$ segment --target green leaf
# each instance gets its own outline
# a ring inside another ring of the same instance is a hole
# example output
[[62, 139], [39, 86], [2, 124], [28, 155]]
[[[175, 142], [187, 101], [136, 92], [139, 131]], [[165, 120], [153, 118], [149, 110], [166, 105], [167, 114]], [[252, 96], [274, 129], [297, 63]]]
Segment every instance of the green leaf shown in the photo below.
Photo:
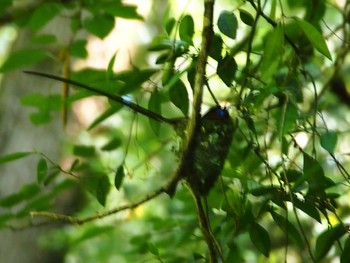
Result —
[[76, 145], [73, 148], [73, 154], [77, 156], [86, 157], [91, 157], [95, 156], [95, 148], [94, 146]]
[[216, 35], [216, 33], [213, 37], [209, 52], [209, 56], [216, 60], [216, 61], [220, 62], [222, 59], [222, 49], [223, 41], [220, 35]]
[[317, 209], [316, 208], [314, 203], [307, 200], [302, 201], [297, 198], [294, 198], [293, 201], [293, 205], [295, 205], [295, 207], [301, 210], [308, 215], [319, 222], [320, 224], [321, 222], [321, 218], [319, 213]]
[[294, 225], [288, 220], [284, 217], [277, 213], [273, 211], [270, 212], [273, 218], [273, 219], [280, 229], [286, 233], [291, 239], [294, 243], [300, 247], [303, 247], [304, 242], [303, 241], [299, 232]]
[[152, 69], [145, 69], [139, 70], [141, 69], [133, 68], [135, 69], [123, 71], [113, 75], [112, 80], [115, 81], [119, 82], [122, 86], [119, 91], [119, 95], [129, 94], [130, 93], [140, 88], [141, 84], [145, 83], [145, 82], [150, 80], [151, 76], [158, 70]]
[[39, 109], [39, 111], [43, 111], [60, 110], [61, 106], [61, 99], [60, 95], [54, 95], [56, 94], [46, 96], [40, 93], [31, 93], [21, 98], [21, 103], [26, 106], [28, 106], [35, 107]]
[[338, 225], [325, 231], [319, 235], [316, 241], [315, 258], [317, 262], [318, 262], [325, 257], [334, 243], [340, 239], [343, 235], [347, 233], [347, 230], [345, 226], [341, 224], [338, 224]]
[[264, 42], [264, 46], [263, 59], [260, 67], [261, 73], [261, 78], [266, 82], [270, 81], [271, 76], [275, 74], [279, 65], [283, 54], [284, 42], [284, 35], [282, 26], [279, 23], [266, 37]]
[[122, 143], [121, 139], [119, 137], [116, 137], [112, 138], [112, 140], [108, 141], [106, 144], [101, 147], [101, 150], [106, 151], [111, 151], [116, 149], [120, 147]]
[[27, 200], [35, 196], [39, 193], [40, 193], [41, 189], [40, 188], [36, 183], [31, 183], [33, 184], [29, 184], [25, 185], [20, 189], [19, 194], [23, 200]]
[[119, 17], [129, 19], [141, 19], [142, 21], [143, 17], [139, 14], [137, 12], [137, 7], [136, 5], [132, 5], [121, 3], [122, 2], [118, 3], [120, 1], [109, 1], [111, 2], [101, 3], [102, 7], [101, 7], [103, 11], [116, 17]]
[[320, 142], [321, 146], [330, 153], [333, 154], [334, 152], [334, 150], [337, 144], [337, 133], [333, 131], [328, 131], [322, 134], [321, 133]]
[[[299, 179], [299, 178], [303, 176], [303, 173], [301, 171], [293, 169], [289, 169], [286, 173], [287, 178], [289, 183], [292, 183]], [[281, 176], [281, 178], [284, 182], [285, 180], [284, 176]]]
[[43, 3], [34, 11], [30, 19], [28, 24], [30, 28], [34, 31], [37, 31], [44, 26], [52, 19], [60, 13], [62, 9], [63, 8], [61, 4], [57, 3]]
[[87, 41], [86, 40], [80, 39], [81, 40], [77, 40], [72, 43], [69, 48], [70, 50], [70, 55], [74, 57], [81, 58], [86, 58], [88, 54], [87, 49], [86, 51], [86, 47]]
[[[156, 88], [152, 93], [150, 99], [148, 103], [148, 109], [153, 112], [160, 114], [161, 114], [161, 98], [158, 90]], [[154, 120], [150, 118], [149, 117], [149, 122], [152, 129], [157, 136], [159, 133], [160, 126], [160, 122]]]
[[87, 170], [86, 172], [86, 176], [82, 180], [83, 185], [97, 200], [102, 206], [106, 205], [107, 196], [109, 192], [110, 188], [110, 182], [108, 176], [104, 173], [92, 170]]
[[88, 130], [90, 130], [94, 128], [104, 121], [105, 120], [120, 110], [123, 106], [124, 105], [120, 104], [115, 103], [115, 104], [102, 113], [100, 116], [98, 116], [88, 128]]
[[3, 72], [13, 70], [24, 66], [31, 65], [35, 64], [48, 58], [49, 57], [45, 50], [41, 49], [40, 50], [36, 49], [21, 49], [23, 50], [16, 51], [10, 54], [10, 55], [1, 67], [0, 72]]
[[218, 27], [221, 32], [228, 37], [232, 39], [235, 39], [238, 26], [238, 22], [236, 17], [235, 14], [229, 11], [222, 11], [219, 17], [218, 22]]
[[2, 164], [8, 162], [14, 161], [28, 156], [29, 155], [33, 154], [33, 152], [15, 152], [17, 153], [13, 153], [3, 156], [0, 157], [0, 164]]
[[61, 96], [59, 95], [50, 95], [46, 96], [40, 93], [31, 93], [21, 98], [21, 103], [26, 106], [29, 106], [37, 108], [37, 112], [31, 113], [30, 118], [33, 124], [37, 125], [42, 124], [48, 122], [52, 119], [51, 112], [52, 111], [57, 111], [61, 109]]
[[148, 249], [150, 253], [156, 256], [159, 256], [159, 251], [157, 247], [156, 247], [154, 243], [150, 242], [148, 242]]
[[304, 152], [303, 156], [304, 160], [303, 169], [304, 175], [294, 184], [298, 185], [299, 181], [307, 180], [308, 184], [308, 190], [309, 188], [308, 194], [315, 194], [317, 195], [321, 193], [324, 193], [325, 189], [333, 185], [332, 181], [328, 178], [325, 176], [324, 171], [322, 167], [319, 162], [306, 153]]
[[168, 36], [170, 36], [174, 27], [176, 23], [176, 22], [175, 18], [171, 17], [173, 18], [168, 19], [165, 25], [165, 29]]
[[341, 253], [340, 263], [346, 263], [350, 262], [350, 238], [349, 236], [346, 240], [344, 245], [342, 255]]
[[40, 159], [37, 164], [37, 181], [39, 184], [42, 183], [47, 174], [48, 170], [48, 166], [46, 160], [44, 158], [40, 158]]
[[16, 205], [22, 201], [23, 200], [20, 194], [17, 193], [7, 196], [0, 199], [0, 206], [3, 207], [7, 208], [12, 207]]
[[62, 171], [58, 168], [60, 167], [54, 167], [54, 168], [49, 171], [51, 172], [48, 172], [46, 177], [44, 178], [43, 185], [45, 186], [49, 185], [60, 173]]
[[194, 34], [194, 29], [195, 27], [193, 18], [189, 15], [185, 15], [187, 16], [184, 16], [180, 23], [179, 29], [179, 33], [180, 39], [188, 43], [188, 44], [193, 45], [193, 39], [192, 41]]
[[99, 14], [101, 15], [96, 15], [85, 19], [83, 25], [86, 30], [96, 36], [102, 39], [106, 37], [114, 27], [115, 23], [114, 17], [112, 15], [106, 14]]
[[36, 195], [40, 192], [40, 189], [38, 185], [36, 184], [28, 184], [26, 185], [25, 185], [20, 189], [18, 193], [12, 194], [0, 199], [0, 206], [5, 207], [12, 207], [16, 205], [25, 200], [26, 201]]
[[296, 104], [291, 101], [289, 101], [287, 105], [287, 107], [285, 111], [281, 109], [276, 112], [276, 120], [279, 131], [280, 132], [283, 128], [282, 132], [283, 134], [287, 134], [292, 130], [295, 128], [296, 122], [299, 116], [299, 112], [298, 107]]
[[114, 184], [117, 190], [120, 190], [120, 188], [122, 184], [123, 180], [125, 176], [124, 169], [123, 165], [122, 165], [120, 166], [119, 166], [117, 170], [115, 175]]
[[237, 64], [234, 58], [228, 54], [227, 53], [223, 60], [219, 61], [217, 67], [217, 73], [223, 82], [229, 87], [232, 85], [232, 81], [233, 81], [235, 77], [235, 73], [237, 69]]
[[332, 57], [328, 48], [325, 40], [321, 33], [311, 24], [305, 20], [297, 19], [297, 23], [300, 29], [303, 31], [305, 35], [311, 43], [319, 52], [325, 56], [330, 60], [332, 60]]
[[96, 197], [99, 203], [103, 206], [105, 206], [108, 193], [110, 189], [110, 183], [107, 175], [103, 174], [100, 175], [102, 176], [99, 176], [96, 182], [96, 186], [95, 191]]
[[181, 80], [182, 79], [178, 79], [175, 84], [170, 87], [169, 92], [169, 97], [171, 101], [174, 105], [180, 109], [185, 116], [188, 116], [189, 104], [188, 94], [187, 89], [185, 85]]
[[107, 70], [106, 74], [107, 72], [107, 81], [110, 81], [113, 75], [113, 69], [115, 62], [116, 57], [118, 52], [115, 52], [115, 53], [110, 60], [108, 64]]
[[254, 19], [252, 15], [247, 11], [243, 9], [239, 9], [240, 15], [240, 17], [243, 23], [245, 23], [247, 25], [252, 26], [254, 23]]
[[256, 247], [264, 256], [268, 257], [271, 249], [271, 244], [269, 235], [267, 231], [260, 225], [256, 223], [253, 223], [249, 229], [249, 233], [251, 240]]

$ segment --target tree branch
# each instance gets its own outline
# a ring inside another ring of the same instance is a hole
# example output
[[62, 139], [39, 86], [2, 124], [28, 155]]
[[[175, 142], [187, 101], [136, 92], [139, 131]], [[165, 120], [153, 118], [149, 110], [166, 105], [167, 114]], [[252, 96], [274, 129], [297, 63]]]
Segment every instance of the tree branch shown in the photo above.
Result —
[[[133, 209], [165, 192], [171, 197], [175, 194], [177, 183], [182, 179], [193, 174], [193, 161], [194, 151], [196, 147], [197, 139], [201, 124], [201, 108], [203, 93], [203, 87], [205, 83], [207, 59], [210, 46], [213, 35], [213, 12], [215, 0], [204, 0], [204, 8], [202, 41], [197, 63], [195, 76], [193, 100], [192, 111], [192, 118], [188, 121], [186, 132], [187, 136], [184, 140], [184, 150], [181, 156], [179, 166], [174, 177], [164, 186], [152, 193], [146, 196], [137, 202], [119, 207], [103, 213], [81, 219], [60, 214], [48, 212], [31, 212], [31, 216], [36, 217], [40, 216], [63, 221], [71, 224], [75, 224], [79, 225], [120, 212], [124, 210]], [[199, 223], [204, 235], [209, 251], [209, 262], [217, 262], [220, 256], [220, 252], [216, 241], [212, 233], [206, 211], [204, 211], [201, 201], [201, 197], [199, 192], [191, 186], [198, 211]]]

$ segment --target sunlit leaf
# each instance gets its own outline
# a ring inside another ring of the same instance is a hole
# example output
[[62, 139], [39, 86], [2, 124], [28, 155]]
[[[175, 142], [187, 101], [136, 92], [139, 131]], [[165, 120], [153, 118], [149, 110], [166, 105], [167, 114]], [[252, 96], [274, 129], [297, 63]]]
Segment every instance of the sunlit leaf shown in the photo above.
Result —
[[218, 22], [218, 27], [221, 32], [228, 37], [232, 39], [235, 39], [238, 25], [238, 22], [236, 17], [235, 14], [229, 11], [222, 11], [219, 17]]
[[325, 40], [321, 33], [311, 24], [305, 20], [297, 19], [297, 23], [300, 28], [311, 43], [318, 51], [332, 61], [332, 57], [328, 48]]

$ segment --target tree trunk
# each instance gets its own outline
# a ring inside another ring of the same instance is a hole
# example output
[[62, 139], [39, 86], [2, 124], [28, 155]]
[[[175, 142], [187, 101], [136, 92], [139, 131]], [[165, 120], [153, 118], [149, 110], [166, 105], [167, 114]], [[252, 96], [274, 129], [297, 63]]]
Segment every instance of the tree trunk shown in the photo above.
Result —
[[[51, 122], [45, 125], [35, 126], [29, 121], [29, 116], [33, 109], [26, 106], [21, 105], [21, 97], [29, 93], [38, 92], [45, 94], [60, 92], [60, 89], [56, 87], [60, 83], [54, 83], [47, 80], [30, 76], [22, 73], [22, 69], [17, 69], [4, 75], [0, 92], [0, 156], [19, 151], [37, 151], [43, 153], [56, 162], [59, 163], [62, 146], [62, 138], [63, 130], [59, 114], [56, 115]], [[21, 262], [62, 262], [63, 256], [63, 251], [47, 251], [39, 246], [38, 242], [42, 235], [46, 233], [54, 227], [44, 226], [42, 227], [34, 227], [18, 230], [2, 229], [0, 233], [0, 262], [14, 263]], [[24, 185], [32, 182], [36, 182], [36, 167], [39, 156], [30, 156], [30, 157], [19, 160], [0, 166], [0, 199], [15, 193]], [[54, 29], [58, 37], [66, 38], [68, 25], [60, 20], [51, 22], [46, 30]], [[16, 50], [27, 47], [31, 37], [27, 30], [21, 29], [18, 33], [18, 38], [14, 46], [14, 50]], [[40, 64], [34, 68], [29, 66], [25, 69], [32, 69], [40, 71], [59, 72], [58, 65], [51, 60]], [[69, 205], [70, 200], [65, 199], [65, 206]], [[51, 87], [50, 91], [46, 87]], [[0, 216], [3, 211], [0, 210]]]

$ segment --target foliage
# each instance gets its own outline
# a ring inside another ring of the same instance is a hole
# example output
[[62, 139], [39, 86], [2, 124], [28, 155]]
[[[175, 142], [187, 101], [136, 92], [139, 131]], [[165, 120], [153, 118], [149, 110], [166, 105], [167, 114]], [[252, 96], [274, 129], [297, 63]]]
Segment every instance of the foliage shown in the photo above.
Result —
[[[207, 210], [212, 230], [225, 262], [280, 262], [289, 253], [300, 262], [327, 262], [338, 256], [343, 263], [349, 259], [348, 210], [349, 178], [346, 152], [349, 98], [345, 90], [349, 36], [348, 23], [350, 11], [350, 3], [339, 6], [330, 1], [249, 1], [230, 1], [227, 7], [215, 6], [218, 15], [214, 24], [214, 35], [210, 44], [206, 75], [207, 84], [203, 108], [214, 105], [216, 99], [232, 106], [231, 115], [238, 124], [221, 177], [207, 198]], [[19, 152], [0, 157], [0, 164], [35, 155], [39, 156], [37, 166], [37, 182], [26, 185], [20, 191], [0, 200], [0, 205], [6, 212], [0, 215], [0, 227], [15, 227], [18, 220], [30, 222], [29, 213], [35, 216], [46, 215], [49, 221], [64, 220], [70, 223], [84, 224], [82, 228], [70, 227], [50, 234], [44, 244], [52, 249], [67, 247], [67, 259], [76, 258], [88, 262], [108, 262], [112, 260], [120, 262], [133, 262], [149, 260], [164, 262], [203, 262], [207, 258], [206, 235], [200, 231], [195, 204], [187, 188], [180, 184], [171, 200], [162, 189], [176, 171], [176, 161], [183, 150], [174, 139], [173, 129], [146, 116], [135, 119], [135, 115], [111, 99], [113, 95], [120, 95], [127, 101], [134, 101], [158, 114], [178, 118], [189, 117], [193, 108], [189, 102], [195, 85], [202, 36], [200, 26], [202, 22], [188, 12], [166, 17], [162, 31], [149, 45], [147, 52], [158, 57], [143, 68], [135, 66], [123, 72], [112, 72], [117, 59], [116, 53], [104, 70], [90, 68], [74, 71], [69, 68], [70, 60], [86, 58], [88, 40], [80, 38], [80, 33], [84, 32], [102, 39], [108, 35], [115, 25], [115, 17], [143, 20], [135, 7], [118, 1], [91, 1], [44, 1], [28, 15], [30, 23], [24, 24], [21, 16], [12, 20], [21, 28], [29, 27], [34, 34], [30, 48], [12, 53], [0, 69], [4, 72], [16, 70], [59, 55], [50, 53], [49, 44], [58, 42], [56, 34], [40, 34], [46, 24], [60, 16], [70, 20], [72, 38], [61, 50], [65, 55], [61, 65], [67, 77], [110, 94], [107, 108], [90, 124], [91, 141], [70, 145], [71, 168], [65, 170], [42, 153]], [[25, 96], [22, 101], [23, 105], [37, 108], [38, 112], [29, 117], [35, 126], [51, 121], [52, 112], [58, 111], [62, 101], [70, 108], [76, 102], [96, 94], [81, 88], [70, 86], [75, 89], [72, 95], [62, 98], [47, 92]], [[85, 208], [73, 217], [41, 212], [49, 210], [53, 199], [66, 189], [77, 184], [90, 194]], [[124, 121], [119, 127], [114, 120], [121, 115]], [[69, 178], [58, 180], [65, 173]], [[50, 193], [44, 190], [51, 186]], [[215, 97], [210, 96], [209, 87]]]

